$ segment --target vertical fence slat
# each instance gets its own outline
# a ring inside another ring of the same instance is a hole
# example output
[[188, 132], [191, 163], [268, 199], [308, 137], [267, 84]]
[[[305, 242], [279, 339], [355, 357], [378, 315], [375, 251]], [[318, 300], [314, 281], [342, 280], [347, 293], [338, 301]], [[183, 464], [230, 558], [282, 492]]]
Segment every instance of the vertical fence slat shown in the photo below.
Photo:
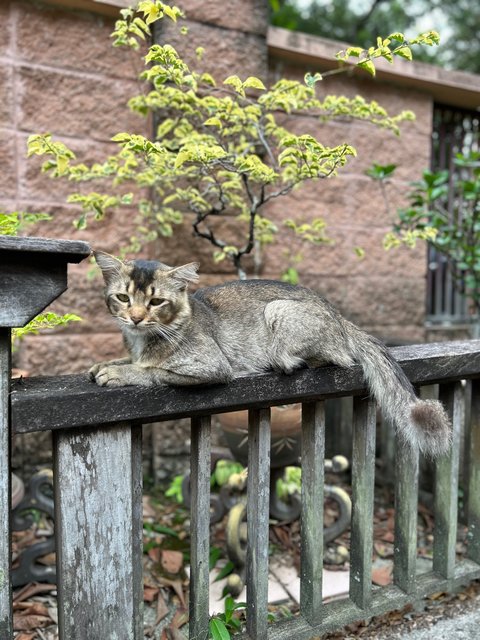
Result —
[[140, 428], [124, 424], [109, 427], [57, 432], [54, 438], [54, 471], [55, 509], [60, 639], [65, 640], [104, 640], [108, 638], [121, 638], [125, 640], [143, 640], [143, 626], [141, 613], [142, 597], [142, 552], [141, 523], [135, 522], [141, 512], [141, 486], [142, 480]]
[[371, 587], [373, 540], [373, 514], [374, 492], [375, 458], [376, 405], [372, 399], [355, 398], [354, 405], [353, 439], [352, 458], [352, 511], [350, 565], [350, 599], [361, 608], [368, 608], [371, 598]]
[[461, 382], [441, 385], [439, 399], [444, 405], [452, 422], [453, 427], [452, 446], [449, 452], [436, 461], [435, 486], [435, 520], [433, 554], [433, 569], [445, 578], [451, 578], [454, 572], [455, 562], [457, 527], [459, 456], [459, 447], [461, 423], [463, 415], [463, 393]]
[[468, 463], [467, 465], [468, 473], [467, 510], [466, 508], [468, 526], [467, 545], [467, 553], [468, 557], [478, 563], [480, 563], [480, 379], [472, 381], [471, 421], [467, 428], [467, 444], [466, 451], [468, 458]]
[[11, 330], [7, 328], [0, 328], [0, 515], [0, 638], [11, 638], [13, 633], [12, 622], [12, 609], [10, 572], [11, 568], [10, 517], [11, 507], [10, 444], [11, 440], [10, 429], [9, 395], [11, 371]]
[[301, 569], [300, 602], [301, 613], [312, 624], [320, 623], [322, 608], [323, 541], [324, 468], [325, 446], [325, 407], [323, 402], [303, 404], [302, 411], [302, 502], [301, 525]]
[[247, 631], [250, 637], [256, 640], [266, 640], [267, 636], [268, 590], [268, 558], [269, 536], [269, 487], [270, 465], [270, 409], [265, 409], [249, 411], [249, 419], [248, 438], [249, 444], [248, 461], [247, 502], [247, 538], [248, 542], [247, 553], [246, 579], [247, 591]]
[[210, 504], [211, 448], [211, 416], [205, 416], [191, 419], [191, 483], [190, 487], [191, 497], [191, 564], [190, 587], [190, 615], [189, 636], [190, 640], [205, 640], [208, 636], [209, 614], [209, 558]]
[[407, 593], [414, 593], [416, 586], [417, 538], [419, 462], [419, 452], [397, 437], [395, 463], [395, 527], [394, 550], [394, 583]]

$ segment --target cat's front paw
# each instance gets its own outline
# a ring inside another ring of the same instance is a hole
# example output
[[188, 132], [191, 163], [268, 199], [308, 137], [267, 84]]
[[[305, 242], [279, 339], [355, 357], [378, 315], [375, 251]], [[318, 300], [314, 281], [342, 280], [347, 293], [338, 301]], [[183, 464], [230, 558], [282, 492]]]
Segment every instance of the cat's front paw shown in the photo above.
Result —
[[[122, 387], [132, 384], [127, 377], [125, 367], [120, 365], [107, 365], [96, 365], [90, 369], [90, 375], [94, 377], [95, 381], [99, 386], [116, 387]], [[95, 374], [91, 372], [97, 367], [99, 367]]]
[[88, 374], [91, 380], [95, 381], [97, 375], [101, 369], [107, 366], [107, 363], [101, 362], [103, 363], [98, 363], [94, 365], [88, 370]]

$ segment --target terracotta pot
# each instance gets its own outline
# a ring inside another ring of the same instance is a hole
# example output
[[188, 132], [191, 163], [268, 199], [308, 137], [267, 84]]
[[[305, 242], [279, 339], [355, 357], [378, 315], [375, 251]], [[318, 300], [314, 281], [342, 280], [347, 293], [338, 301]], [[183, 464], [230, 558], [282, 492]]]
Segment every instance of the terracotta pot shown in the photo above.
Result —
[[[301, 452], [301, 404], [285, 405], [271, 408], [271, 468], [283, 467], [297, 462]], [[236, 460], [246, 465], [248, 456], [248, 410], [219, 414], [218, 418], [228, 444]]]

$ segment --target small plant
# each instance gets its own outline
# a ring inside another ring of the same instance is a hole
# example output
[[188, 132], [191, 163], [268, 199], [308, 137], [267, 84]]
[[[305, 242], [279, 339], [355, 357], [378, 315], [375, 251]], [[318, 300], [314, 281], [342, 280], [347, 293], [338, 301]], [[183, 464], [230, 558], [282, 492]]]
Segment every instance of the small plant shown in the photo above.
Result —
[[235, 613], [246, 608], [246, 603], [238, 603], [230, 596], [226, 596], [224, 603], [224, 613], [212, 616], [209, 623], [209, 638], [212, 640], [230, 640], [232, 634], [241, 631], [242, 624], [239, 618]]
[[[411, 183], [412, 190], [408, 195], [408, 205], [398, 211], [398, 217], [392, 232], [388, 233], [384, 240], [385, 249], [389, 249], [404, 245], [413, 248], [418, 240], [428, 241], [437, 251], [447, 257], [455, 288], [470, 300], [472, 316], [480, 317], [480, 152], [472, 152], [467, 155], [457, 153], [451, 171], [424, 171], [421, 180]], [[377, 180], [385, 194], [385, 183], [393, 173], [395, 165], [384, 166], [376, 165], [368, 174]], [[385, 195], [387, 211], [390, 205]]]
[[165, 496], [174, 499], [177, 503], [182, 504], [183, 500], [182, 485], [184, 477], [183, 475], [176, 475], [165, 492]]
[[301, 479], [302, 473], [301, 467], [293, 466], [287, 466], [285, 470], [283, 477], [279, 478], [276, 483], [276, 492], [279, 498], [287, 502], [292, 495], [299, 494], [301, 493]]

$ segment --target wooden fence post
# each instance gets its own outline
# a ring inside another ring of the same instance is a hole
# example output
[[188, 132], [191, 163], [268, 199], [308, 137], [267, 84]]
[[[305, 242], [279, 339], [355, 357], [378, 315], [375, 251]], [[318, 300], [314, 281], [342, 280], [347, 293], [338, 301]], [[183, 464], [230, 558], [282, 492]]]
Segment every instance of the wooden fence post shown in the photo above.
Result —
[[120, 424], [115, 426], [56, 432], [54, 441], [55, 523], [57, 558], [57, 579], [59, 602], [59, 637], [66, 640], [143, 640], [143, 624], [141, 607], [143, 603], [142, 559], [142, 484], [141, 427]]
[[11, 330], [7, 328], [0, 328], [0, 512], [2, 516], [0, 520], [0, 638], [5, 639], [12, 637], [13, 629], [12, 623], [11, 586], [10, 576], [11, 568], [11, 545], [10, 540], [11, 524], [10, 520], [11, 500], [10, 449], [11, 445], [10, 420], [10, 408], [9, 395], [11, 371]]
[[66, 289], [67, 277], [67, 264], [71, 262], [79, 262], [90, 254], [90, 248], [86, 243], [28, 238], [0, 236], [0, 515], [0, 600], [0, 640], [8, 640], [13, 637], [12, 591], [11, 584], [11, 463], [10, 459], [11, 441], [10, 392], [11, 364], [11, 328], [23, 326], [55, 299]]

